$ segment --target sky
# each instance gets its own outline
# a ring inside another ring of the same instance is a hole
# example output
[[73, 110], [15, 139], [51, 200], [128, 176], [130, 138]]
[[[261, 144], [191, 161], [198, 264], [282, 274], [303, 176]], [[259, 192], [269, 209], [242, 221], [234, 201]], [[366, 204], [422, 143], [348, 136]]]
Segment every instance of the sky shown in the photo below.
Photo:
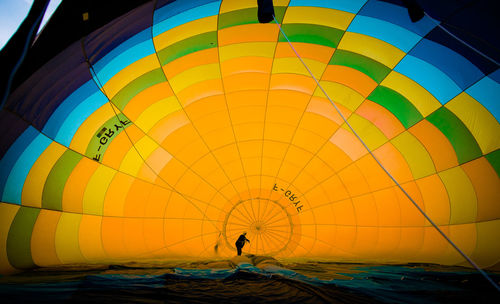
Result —
[[[15, 32], [27, 15], [31, 7], [33, 0], [0, 0], [0, 49], [3, 48], [10, 38]], [[49, 6], [43, 19], [40, 28], [40, 31], [58, 6], [62, 0], [50, 0]]]

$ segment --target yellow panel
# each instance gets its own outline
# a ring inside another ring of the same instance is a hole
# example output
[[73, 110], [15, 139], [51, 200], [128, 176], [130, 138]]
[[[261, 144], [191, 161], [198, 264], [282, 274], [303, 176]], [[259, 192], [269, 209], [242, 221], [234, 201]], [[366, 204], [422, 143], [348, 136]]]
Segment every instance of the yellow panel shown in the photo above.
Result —
[[500, 262], [500, 243], [498, 240], [498, 233], [500, 230], [500, 219], [495, 220], [486, 222], [481, 222], [476, 224], [477, 234], [477, 242], [475, 250], [472, 256], [472, 258], [480, 267], [484, 268], [495, 265]]
[[80, 263], [87, 262], [80, 250], [79, 245], [79, 229], [82, 216], [81, 214], [67, 213], [63, 212], [59, 220], [56, 231], [55, 236], [55, 246], [57, 254], [62, 263]]
[[[70, 144], [70, 149], [74, 150], [74, 151], [84, 155], [86, 151], [88, 145], [98, 129], [107, 121], [111, 118], [115, 116], [115, 112], [113, 110], [110, 103], [106, 103], [91, 114], [80, 126], [74, 136]], [[120, 111], [115, 106], [115, 110], [119, 113]]]
[[42, 195], [45, 182], [52, 168], [62, 154], [66, 151], [65, 147], [53, 141], [40, 156], [30, 170], [23, 187], [22, 194], [22, 204], [26, 206], [37, 207], [41, 208]]
[[108, 187], [116, 172], [116, 171], [105, 166], [101, 165], [95, 172], [90, 179], [87, 184], [83, 199], [83, 212], [87, 214], [102, 215], [103, 211], [104, 200], [106, 193]]
[[7, 239], [12, 222], [20, 207], [19, 205], [8, 204], [4, 203], [0, 203], [0, 274], [8, 274], [16, 272], [16, 269], [12, 267], [8, 260], [7, 251]]
[[170, 80], [171, 85], [175, 92], [178, 92], [196, 83], [211, 79], [217, 78], [221, 78], [219, 64], [206, 64], [185, 71], [180, 73]]
[[219, 48], [219, 54], [221, 63], [230, 59], [242, 57], [253, 57], [251, 56], [260, 57], [273, 58], [275, 50], [276, 43], [272, 42], [252, 42], [248, 43], [243, 43], [233, 44], [225, 46]]
[[286, 12], [283, 24], [290, 23], [294, 23], [315, 24], [346, 30], [355, 15], [351, 13], [342, 11], [324, 8], [316, 7], [289, 7]]
[[357, 33], [349, 32], [346, 31], [339, 44], [338, 49], [343, 49], [368, 57], [383, 64], [391, 69], [395, 67], [398, 62], [406, 55], [406, 53], [386, 42], [372, 37]]
[[485, 108], [481, 104], [466, 93], [463, 92], [446, 104], [445, 107], [452, 111], [467, 127], [472, 134], [482, 150], [483, 154], [487, 154], [500, 148], [500, 125], [494, 116]]
[[461, 167], [456, 167], [451, 169], [441, 172], [439, 174], [447, 190], [450, 200], [451, 213], [450, 218], [450, 224], [460, 224], [474, 222], [477, 214], [477, 197], [472, 184], [470, 180]]
[[[280, 73], [295, 73], [307, 76], [311, 75], [298, 58], [278, 58], [274, 60], [272, 72], [273, 74]], [[314, 60], [309, 59], [304, 57], [303, 60], [312, 73], [318, 79], [320, 78], [327, 65], [327, 64]]]
[[477, 217], [476, 221], [485, 221], [500, 218], [500, 180], [496, 172], [488, 161], [483, 157], [466, 163], [462, 165], [462, 168], [468, 176], [472, 183], [477, 197]]
[[169, 115], [174, 112], [182, 109], [179, 102], [175, 96], [170, 97], [166, 98], [159, 101], [149, 107], [139, 116], [135, 122], [138, 127], [145, 132], [149, 132], [150, 129], [163, 118]]
[[126, 155], [123, 160], [120, 166], [120, 171], [127, 173], [133, 176], [136, 176], [144, 162], [155, 149], [158, 148], [158, 144], [148, 137], [144, 136], [143, 138], [134, 144], [135, 148], [131, 148]]
[[204, 33], [217, 30], [217, 16], [210, 16], [203, 18], [199, 19], [180, 25], [174, 28], [160, 34], [154, 37], [154, 41], [155, 47], [158, 52], [162, 50], [166, 47], [182, 40]]
[[428, 91], [417, 83], [406, 76], [399, 73], [395, 71], [391, 71], [387, 76], [380, 84], [394, 90], [403, 96], [411, 102], [424, 117], [429, 115], [441, 106], [440, 102]]
[[[364, 97], [359, 93], [349, 87], [345, 86], [341, 84], [328, 81], [321, 81], [320, 83], [323, 88], [327, 93], [332, 101], [333, 101], [344, 106], [351, 111], [355, 111], [356, 108], [364, 101]], [[326, 98], [321, 89], [317, 88], [314, 93], [314, 96]]]
[[81, 213], [83, 210], [83, 200], [85, 191], [89, 181], [94, 173], [97, 169], [99, 167], [99, 163], [84, 157], [76, 166], [67, 180], [64, 187], [62, 201], [62, 210], [68, 212], [72, 212]]
[[[250, 8], [257, 7], [257, 2], [252, 0], [226, 0], [221, 2], [220, 10], [219, 14], [221, 14], [237, 10], [240, 10]], [[278, 5], [276, 0], [272, 2], [275, 7], [276, 6]], [[283, 2], [283, 0], [280, 1]]]
[[144, 74], [160, 67], [156, 53], [154, 53], [134, 62], [128, 66], [124, 68], [110, 79], [106, 84], [103, 84], [103, 89], [108, 98], [112, 99], [121, 89], [134, 80]]
[[105, 252], [103, 248], [101, 234], [101, 228], [102, 216], [83, 215], [81, 221], [79, 233], [79, 244], [81, 252], [85, 259], [89, 261], [102, 261], [107, 257]]
[[435, 173], [435, 170], [433, 162], [424, 146], [409, 132], [404, 132], [392, 140], [391, 141], [394, 146], [398, 149], [406, 160], [412, 172], [415, 179], [427, 176], [431, 174]]
[[[387, 141], [387, 137], [374, 125], [368, 120], [356, 114], [354, 114], [349, 117], [348, 121], [351, 126], [358, 135], [368, 147], [372, 151], [379, 147]], [[350, 128], [344, 123], [341, 127], [350, 132], [352, 132]]]
[[46, 210], [41, 209], [33, 228], [31, 240], [31, 250], [34, 263], [39, 266], [47, 266], [56, 265], [61, 263], [56, 253], [55, 240], [56, 231], [61, 212], [58, 211]]

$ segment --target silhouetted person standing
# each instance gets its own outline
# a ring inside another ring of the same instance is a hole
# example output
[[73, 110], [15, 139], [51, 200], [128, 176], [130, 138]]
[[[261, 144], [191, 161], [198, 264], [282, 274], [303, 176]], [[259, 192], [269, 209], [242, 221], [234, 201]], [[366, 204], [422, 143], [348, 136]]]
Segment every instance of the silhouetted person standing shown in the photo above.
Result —
[[245, 244], [245, 242], [250, 242], [246, 237], [246, 233], [245, 231], [242, 235], [241, 234], [235, 244], [237, 249], [237, 252], [238, 256], [241, 256], [242, 250]]

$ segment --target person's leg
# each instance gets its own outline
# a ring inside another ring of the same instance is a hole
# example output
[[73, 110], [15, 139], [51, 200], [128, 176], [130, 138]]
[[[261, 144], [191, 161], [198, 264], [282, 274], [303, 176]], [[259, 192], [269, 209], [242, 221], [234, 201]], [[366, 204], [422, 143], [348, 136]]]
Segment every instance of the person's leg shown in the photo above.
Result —
[[242, 248], [241, 247], [237, 247], [237, 252], [238, 256], [241, 256], [242, 250]]

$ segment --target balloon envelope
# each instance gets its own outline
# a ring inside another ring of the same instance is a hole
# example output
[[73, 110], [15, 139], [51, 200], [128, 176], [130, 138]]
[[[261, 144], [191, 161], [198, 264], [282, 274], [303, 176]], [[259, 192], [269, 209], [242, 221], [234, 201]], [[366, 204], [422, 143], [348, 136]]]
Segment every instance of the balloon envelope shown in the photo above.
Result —
[[274, 1], [274, 15], [299, 55], [340, 111], [341, 117], [298, 58], [276, 23], [259, 24], [256, 1], [203, 0], [147, 3], [114, 20], [64, 49], [19, 86], [11, 95], [0, 116], [2, 125], [0, 187], [0, 271], [73, 263], [100, 263], [147, 259], [190, 257], [226, 257], [236, 255], [235, 240], [246, 230], [248, 240], [242, 252], [286, 258], [318, 258], [336, 261], [398, 263], [419, 262], [466, 265], [465, 260], [445, 241], [388, 176], [344, 121], [343, 116], [382, 165], [449, 238], [483, 268], [493, 266], [500, 261], [500, 243], [496, 242], [500, 228], [500, 124], [500, 73], [496, 64], [457, 42], [428, 16], [412, 23], [405, 7], [383, 1]]

